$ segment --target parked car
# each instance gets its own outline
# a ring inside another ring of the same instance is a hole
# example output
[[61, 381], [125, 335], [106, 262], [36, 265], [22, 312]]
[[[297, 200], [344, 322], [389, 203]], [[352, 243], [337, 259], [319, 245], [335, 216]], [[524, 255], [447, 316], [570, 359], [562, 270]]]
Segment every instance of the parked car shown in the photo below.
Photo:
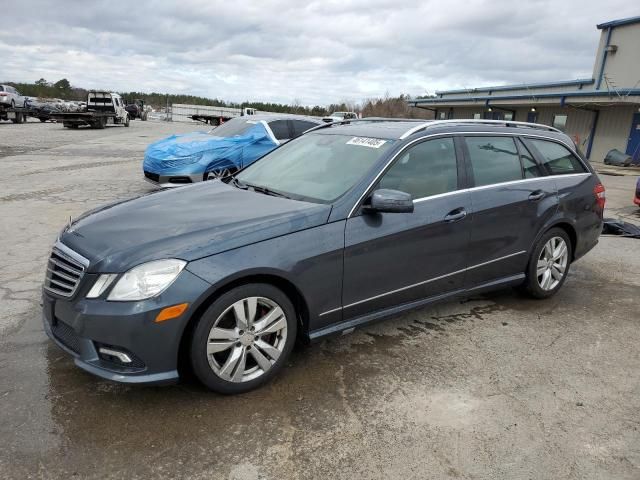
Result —
[[637, 181], [636, 188], [635, 187], [634, 203], [640, 207], [640, 176]]
[[336, 122], [353, 119], [358, 119], [358, 114], [354, 112], [332, 112], [329, 116], [323, 117], [323, 121], [328, 123], [331, 122]]
[[147, 181], [162, 187], [174, 187], [227, 176], [241, 168], [245, 167], [283, 143], [300, 135], [305, 131], [322, 123], [317, 120], [305, 116], [253, 115], [249, 117], [236, 117], [207, 132], [195, 132], [183, 135], [173, 135], [150, 145], [146, 150], [143, 165], [144, 176]]
[[0, 85], [0, 106], [7, 108], [14, 108], [18, 107], [22, 108], [26, 107], [26, 97], [22, 96], [15, 88], [9, 85]]
[[238, 393], [257, 387], [272, 378], [285, 365], [296, 338], [312, 341], [331, 334], [345, 334], [372, 321], [448, 298], [516, 285], [537, 299], [553, 296], [565, 283], [571, 264], [596, 246], [602, 226], [605, 190], [590, 165], [580, 156], [570, 138], [554, 128], [511, 122], [459, 120], [423, 122], [357, 121], [347, 125], [326, 124], [286, 144], [224, 181], [205, 182], [180, 190], [165, 190], [95, 210], [71, 223], [61, 234], [52, 251], [43, 290], [44, 326], [51, 339], [75, 358], [77, 366], [103, 378], [134, 384], [177, 381], [182, 358], [209, 389], [224, 393]]

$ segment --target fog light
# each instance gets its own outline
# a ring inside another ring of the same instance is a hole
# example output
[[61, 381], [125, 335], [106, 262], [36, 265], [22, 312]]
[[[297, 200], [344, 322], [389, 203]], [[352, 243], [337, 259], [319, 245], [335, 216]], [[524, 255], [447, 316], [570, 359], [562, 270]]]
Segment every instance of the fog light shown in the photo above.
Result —
[[159, 312], [155, 320], [156, 324], [167, 320], [173, 319], [178, 317], [184, 313], [188, 307], [189, 303], [180, 304], [165, 308]]
[[111, 349], [110, 348], [100, 347], [99, 352], [104, 355], [114, 357], [118, 359], [122, 363], [127, 364], [132, 363], [132, 359], [126, 353]]

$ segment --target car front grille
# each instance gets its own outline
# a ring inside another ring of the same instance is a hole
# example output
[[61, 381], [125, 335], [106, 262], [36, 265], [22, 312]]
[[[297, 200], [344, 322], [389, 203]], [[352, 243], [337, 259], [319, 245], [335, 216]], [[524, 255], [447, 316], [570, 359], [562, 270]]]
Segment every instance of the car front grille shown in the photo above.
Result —
[[72, 351], [76, 353], [80, 353], [80, 341], [74, 330], [71, 327], [60, 321], [56, 321], [51, 327], [51, 331], [56, 339], [65, 346]]
[[44, 288], [49, 292], [64, 297], [71, 297], [76, 291], [81, 281], [89, 261], [58, 242], [53, 248], [48, 262], [44, 285]]

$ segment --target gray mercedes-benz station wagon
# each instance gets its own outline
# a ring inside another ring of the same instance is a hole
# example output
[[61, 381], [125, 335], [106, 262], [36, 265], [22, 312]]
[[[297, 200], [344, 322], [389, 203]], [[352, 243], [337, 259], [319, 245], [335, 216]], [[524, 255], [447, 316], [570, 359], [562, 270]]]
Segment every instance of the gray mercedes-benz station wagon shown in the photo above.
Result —
[[47, 333], [80, 367], [103, 378], [130, 383], [167, 383], [176, 381], [182, 368], [190, 368], [209, 389], [224, 393], [244, 392], [268, 381], [283, 367], [296, 338], [311, 340], [335, 333], [345, 333], [372, 321], [447, 298], [508, 286], [518, 286], [536, 298], [553, 296], [565, 282], [571, 263], [593, 248], [601, 230], [605, 198], [603, 185], [566, 135], [548, 126], [514, 122], [459, 120], [421, 122], [364, 119], [323, 125], [280, 147], [230, 178], [156, 193], [94, 210], [73, 222], [60, 235], [50, 256], [43, 292], [44, 323]]

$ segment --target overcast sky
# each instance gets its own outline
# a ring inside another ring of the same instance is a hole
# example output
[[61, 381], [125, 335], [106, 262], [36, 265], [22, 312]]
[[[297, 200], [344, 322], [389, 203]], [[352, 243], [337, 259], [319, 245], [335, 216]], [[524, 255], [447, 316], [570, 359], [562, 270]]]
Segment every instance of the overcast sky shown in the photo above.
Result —
[[415, 95], [446, 89], [591, 77], [599, 33], [595, 24], [639, 14], [633, 0], [494, 1], [468, 0], [344, 0], [298, 1], [294, 0], [226, 1], [209, 0], [147, 1], [2, 0], [2, 26], [0, 34], [1, 81], [34, 81], [42, 77], [52, 82], [67, 77], [73, 85], [88, 88], [186, 93], [234, 101], [257, 100], [312, 105], [404, 93]]

